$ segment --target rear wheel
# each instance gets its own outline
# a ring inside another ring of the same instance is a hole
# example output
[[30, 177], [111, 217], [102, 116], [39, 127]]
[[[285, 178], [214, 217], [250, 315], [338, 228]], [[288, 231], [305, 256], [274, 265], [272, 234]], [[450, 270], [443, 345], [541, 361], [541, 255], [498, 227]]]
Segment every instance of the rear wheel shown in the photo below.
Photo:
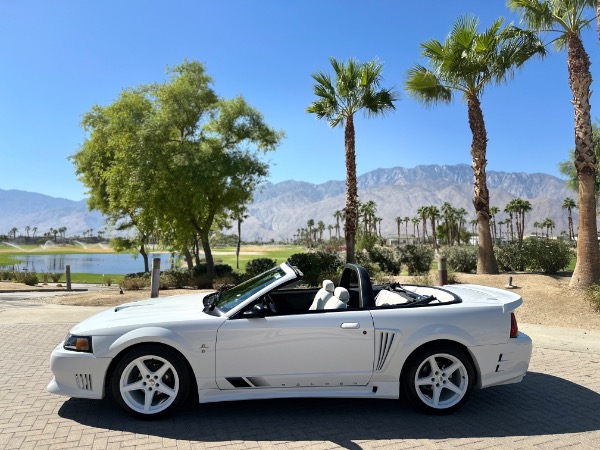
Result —
[[117, 402], [125, 411], [139, 418], [156, 418], [172, 412], [187, 396], [189, 389], [189, 376], [186, 364], [180, 356], [174, 351], [164, 347], [154, 346], [144, 346], [135, 348], [126, 353], [116, 366], [112, 377], [111, 388], [113, 395]]
[[420, 409], [433, 414], [443, 414], [452, 412], [463, 406], [471, 394], [475, 380], [475, 373], [472, 362], [466, 353], [461, 349], [446, 345], [439, 345], [426, 347], [412, 355], [406, 363], [406, 368], [403, 372], [402, 383], [402, 391], [412, 405]]

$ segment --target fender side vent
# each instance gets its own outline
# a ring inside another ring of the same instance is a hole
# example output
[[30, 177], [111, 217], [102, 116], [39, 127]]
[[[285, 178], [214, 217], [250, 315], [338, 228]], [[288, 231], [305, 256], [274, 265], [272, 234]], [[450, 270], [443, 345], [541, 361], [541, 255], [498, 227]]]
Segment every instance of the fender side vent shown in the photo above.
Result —
[[395, 337], [395, 333], [387, 331], [378, 331], [376, 341], [376, 358], [375, 370], [378, 371], [382, 370], [386, 362]]
[[84, 390], [91, 391], [92, 389], [92, 379], [91, 374], [76, 374], [75, 377], [76, 383], [79, 389]]
[[225, 379], [232, 385], [237, 388], [247, 388], [252, 387], [244, 378], [240, 377], [231, 377]]

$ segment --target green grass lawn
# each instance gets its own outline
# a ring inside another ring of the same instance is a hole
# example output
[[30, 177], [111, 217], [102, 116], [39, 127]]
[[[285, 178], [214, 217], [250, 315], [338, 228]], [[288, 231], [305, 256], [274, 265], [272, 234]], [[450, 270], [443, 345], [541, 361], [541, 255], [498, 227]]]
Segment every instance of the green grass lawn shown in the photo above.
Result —
[[[239, 262], [240, 267], [239, 271], [244, 272], [248, 261], [259, 258], [270, 258], [275, 260], [278, 264], [287, 260], [292, 254], [304, 252], [306, 250], [301, 246], [242, 246]], [[220, 261], [231, 266], [237, 271], [236, 266], [236, 247], [222, 247], [213, 249], [213, 257], [215, 261]]]

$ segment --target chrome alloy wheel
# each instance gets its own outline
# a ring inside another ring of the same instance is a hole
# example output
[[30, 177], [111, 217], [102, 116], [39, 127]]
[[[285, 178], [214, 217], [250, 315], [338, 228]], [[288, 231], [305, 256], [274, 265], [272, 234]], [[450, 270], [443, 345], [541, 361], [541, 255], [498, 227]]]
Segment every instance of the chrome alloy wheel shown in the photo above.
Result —
[[423, 360], [417, 369], [414, 379], [414, 385], [416, 393], [421, 401], [426, 405], [434, 409], [443, 409], [450, 408], [460, 402], [467, 393], [469, 386], [469, 377], [467, 369], [461, 360], [452, 355], [444, 353], [436, 353]]
[[122, 399], [131, 409], [137, 413], [146, 415], [159, 413], [167, 409], [177, 398], [180, 386], [179, 376], [176, 369], [167, 359], [154, 355], [145, 355], [133, 359], [122, 371], [119, 382], [119, 389]]

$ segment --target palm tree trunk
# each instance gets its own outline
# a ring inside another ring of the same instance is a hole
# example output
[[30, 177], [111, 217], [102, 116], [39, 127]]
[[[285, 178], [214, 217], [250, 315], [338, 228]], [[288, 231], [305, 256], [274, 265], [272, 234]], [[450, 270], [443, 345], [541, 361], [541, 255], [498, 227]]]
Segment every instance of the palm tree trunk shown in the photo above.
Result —
[[485, 168], [487, 163], [486, 157], [487, 141], [487, 136], [484, 119], [479, 100], [475, 95], [468, 96], [468, 110], [469, 122], [472, 133], [472, 144], [471, 148], [472, 164], [474, 175], [474, 199], [473, 201], [477, 216], [478, 228], [478, 251], [477, 274], [498, 274], [498, 268], [496, 260], [494, 256], [489, 221], [489, 192], [487, 187], [486, 172]]
[[600, 42], [600, 0], [597, 0], [596, 6], [597, 20], [597, 30], [599, 37], [599, 44]]
[[357, 188], [355, 145], [355, 132], [353, 120], [353, 116], [349, 115], [346, 120], [345, 133], [346, 186], [346, 218], [345, 229], [346, 251], [346, 263], [355, 263], [355, 253], [356, 229], [358, 217], [357, 206], [358, 197]]
[[578, 200], [579, 216], [577, 252], [577, 261], [570, 284], [571, 287], [584, 289], [600, 281], [600, 252], [597, 235], [595, 186], [596, 164], [591, 121], [590, 89], [592, 78], [589, 68], [591, 63], [579, 36], [571, 34], [568, 41], [568, 54], [567, 58], [569, 73], [569, 81], [572, 92], [575, 115], [575, 162], [579, 183]]

